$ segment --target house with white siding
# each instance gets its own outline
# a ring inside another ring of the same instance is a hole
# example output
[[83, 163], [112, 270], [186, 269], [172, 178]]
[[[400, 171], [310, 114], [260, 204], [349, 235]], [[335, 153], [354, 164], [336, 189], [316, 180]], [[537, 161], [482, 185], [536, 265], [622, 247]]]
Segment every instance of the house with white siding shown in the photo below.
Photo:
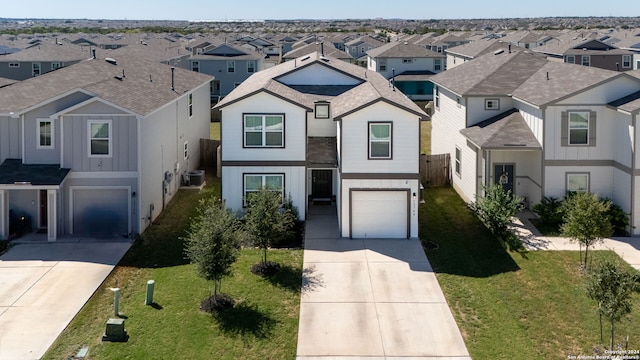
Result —
[[290, 197], [303, 220], [319, 206], [335, 207], [342, 236], [350, 238], [414, 238], [418, 237], [419, 147], [420, 120], [427, 115], [378, 73], [314, 52], [254, 74], [214, 107], [222, 111], [221, 129], [222, 143], [222, 196], [228, 208], [241, 212], [250, 193], [264, 187], [280, 192], [283, 198]]
[[432, 153], [450, 153], [452, 161], [452, 184], [463, 199], [470, 202], [482, 195], [482, 185], [497, 183], [526, 199], [529, 206], [539, 203], [543, 197], [561, 198], [572, 191], [588, 191], [611, 199], [630, 215], [631, 225], [630, 232], [636, 235], [640, 234], [640, 165], [636, 146], [640, 132], [637, 125], [640, 108], [640, 79], [631, 72], [626, 73], [551, 61], [530, 51], [506, 49], [484, 55], [433, 77], [435, 85], [432, 137]]
[[25, 217], [29, 227], [54, 241], [60, 236], [128, 237], [141, 232], [155, 219], [179, 188], [183, 175], [199, 167], [199, 139], [208, 136], [210, 116], [209, 76], [137, 58], [123, 56], [115, 58], [95, 58], [8, 86], [0, 89], [0, 240], [12, 236], [12, 222], [16, 216]]

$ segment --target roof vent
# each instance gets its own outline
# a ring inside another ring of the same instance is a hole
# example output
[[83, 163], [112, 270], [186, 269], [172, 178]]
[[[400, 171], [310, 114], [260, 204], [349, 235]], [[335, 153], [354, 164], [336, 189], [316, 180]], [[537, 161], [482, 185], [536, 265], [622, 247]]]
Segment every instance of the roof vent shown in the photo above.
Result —
[[329, 62], [330, 61], [329, 58], [325, 57], [326, 56], [321, 56], [320, 59], [321, 60], [325, 62]]
[[117, 61], [115, 59], [111, 58], [105, 58], [105, 60], [106, 62], [111, 64], [113, 65], [117, 65]]
[[114, 76], [114, 78], [120, 81], [123, 81], [123, 76], [116, 75], [118, 76]]
[[500, 50], [496, 50], [494, 53], [494, 55], [498, 55], [503, 53], [504, 51], [504, 49], [498, 49]]
[[301, 59], [301, 61], [305, 61], [311, 58], [310, 57], [309, 55], [306, 56]]

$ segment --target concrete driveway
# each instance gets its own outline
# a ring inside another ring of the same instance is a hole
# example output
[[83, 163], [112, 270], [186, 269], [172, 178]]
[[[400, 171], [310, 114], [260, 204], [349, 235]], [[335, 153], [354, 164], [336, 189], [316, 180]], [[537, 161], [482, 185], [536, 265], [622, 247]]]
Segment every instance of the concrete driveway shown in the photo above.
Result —
[[0, 360], [21, 360], [40, 359], [55, 340], [109, 274], [129, 248], [130, 243], [121, 241], [90, 241], [83, 238], [54, 243], [28, 243], [16, 245], [0, 257]]
[[333, 359], [364, 359], [371, 360], [394, 359], [452, 359], [461, 360], [470, 358], [464, 342], [429, 263], [418, 240], [352, 240], [339, 238], [335, 214], [311, 214], [307, 220], [304, 260], [303, 287], [302, 291], [297, 353], [297, 360]]

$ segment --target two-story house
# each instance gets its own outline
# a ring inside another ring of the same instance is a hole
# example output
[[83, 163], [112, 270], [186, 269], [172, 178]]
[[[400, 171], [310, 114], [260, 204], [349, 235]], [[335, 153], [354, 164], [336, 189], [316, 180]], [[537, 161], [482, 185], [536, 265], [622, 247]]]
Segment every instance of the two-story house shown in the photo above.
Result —
[[58, 69], [67, 66], [75, 64], [92, 56], [90, 49], [71, 44], [58, 42], [56, 38], [55, 42], [49, 42], [41, 41], [37, 45], [0, 57], [0, 77], [12, 79], [20, 81], [41, 75]]
[[444, 53], [437, 53], [420, 46], [406, 42], [390, 42], [367, 52], [368, 57], [367, 64], [368, 69], [379, 73], [384, 77], [391, 80], [393, 85], [397, 87], [406, 95], [414, 100], [431, 100], [433, 92], [433, 85], [430, 80], [432, 76], [444, 70], [446, 65], [446, 58]]
[[420, 120], [427, 115], [400, 91], [396, 91], [385, 78], [373, 71], [315, 52], [254, 74], [214, 107], [221, 109], [222, 161], [222, 195], [227, 207], [241, 212], [250, 194], [264, 187], [290, 198], [299, 211], [300, 218], [305, 219], [313, 203], [336, 207], [341, 236], [352, 238], [414, 238], [418, 237], [419, 147]]
[[363, 36], [356, 39], [350, 41], [346, 43], [344, 47], [344, 51], [353, 57], [358, 64], [362, 64], [366, 67], [367, 57], [367, 52], [384, 44], [384, 42], [377, 39], [371, 36]]
[[51, 242], [59, 236], [123, 237], [142, 232], [156, 218], [180, 186], [183, 175], [199, 166], [199, 139], [208, 136], [210, 116], [209, 76], [143, 59], [120, 57], [92, 59], [5, 87], [0, 89], [0, 239], [11, 235], [12, 216], [25, 216], [33, 229], [44, 233]]
[[188, 60], [189, 68], [193, 71], [211, 75], [216, 77], [212, 84], [211, 93], [211, 98], [223, 97], [227, 95], [236, 87], [250, 76], [263, 68], [262, 57], [258, 54], [238, 47], [228, 43], [223, 43], [213, 48], [198, 55], [191, 56]]
[[434, 113], [432, 117], [432, 154], [447, 153], [451, 155], [452, 184], [464, 200], [473, 201], [482, 194], [482, 186], [495, 183], [527, 199], [529, 206], [538, 203], [544, 196], [561, 198], [572, 191], [589, 191], [611, 199], [630, 214], [632, 234], [640, 234], [640, 191], [638, 153], [635, 148], [640, 134], [637, 124], [640, 107], [640, 79], [630, 74], [552, 61], [526, 50], [501, 51], [490, 53], [434, 76]]
[[621, 49], [596, 39], [591, 39], [572, 47], [563, 53], [564, 62], [573, 64], [577, 64], [616, 71], [627, 71], [633, 69], [633, 57], [635, 53], [629, 50]]

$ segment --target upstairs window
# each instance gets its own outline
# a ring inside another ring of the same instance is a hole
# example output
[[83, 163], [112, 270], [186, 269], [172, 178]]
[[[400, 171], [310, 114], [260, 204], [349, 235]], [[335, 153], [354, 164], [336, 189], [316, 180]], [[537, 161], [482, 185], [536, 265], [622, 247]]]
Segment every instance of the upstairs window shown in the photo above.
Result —
[[383, 123], [379, 122], [375, 122], [369, 123], [369, 159], [392, 159], [392, 124], [388, 122]]
[[89, 157], [110, 157], [112, 148], [111, 139], [112, 132], [111, 127], [111, 120], [88, 120], [88, 129]]
[[413, 59], [409, 58], [405, 58], [407, 59], [402, 59], [402, 62], [406, 64], [408, 63], [412, 63], [413, 61]]
[[500, 106], [500, 104], [499, 99], [485, 99], [485, 110], [499, 110]]
[[565, 63], [568, 63], [575, 64], [575, 56], [573, 55], [568, 55], [566, 56], [565, 57]]
[[247, 64], [247, 73], [254, 73], [256, 70], [256, 62], [254, 61], [248, 61]]
[[38, 119], [37, 123], [37, 140], [38, 138], [37, 148], [44, 149], [53, 149], [53, 124], [51, 120], [47, 119]]
[[62, 64], [59, 62], [52, 62], [51, 65], [51, 70], [53, 71], [58, 69], [62, 67]]
[[315, 104], [314, 114], [316, 119], [328, 119], [330, 118], [329, 109], [330, 111], [329, 103], [325, 102], [319, 102]]
[[284, 147], [284, 114], [246, 114], [244, 117], [244, 147], [263, 147], [280, 148]]
[[378, 62], [379, 67], [379, 71], [386, 71], [387, 64], [386, 59], [379, 59]]
[[188, 112], [190, 119], [193, 115], [193, 94], [189, 94], [188, 97]]
[[20, 67], [20, 63], [16, 62], [10, 62], [8, 65], [9, 68], [18, 68]]
[[191, 70], [195, 72], [199, 72], [199, 61], [192, 61], [191, 66]]
[[441, 59], [437, 58], [439, 59], [434, 59], [434, 70], [437, 71], [441, 71], [442, 69], [442, 59]]
[[631, 55], [622, 55], [622, 67], [625, 68], [631, 68]]
[[230, 73], [235, 73], [235, 61], [227, 61], [227, 72]]
[[590, 56], [588, 55], [582, 55], [582, 65], [585, 66], [590, 66]]
[[32, 63], [32, 75], [33, 77], [38, 76], [41, 74], [41, 64], [39, 63]]
[[569, 112], [569, 145], [588, 145], [589, 135], [589, 112]]

